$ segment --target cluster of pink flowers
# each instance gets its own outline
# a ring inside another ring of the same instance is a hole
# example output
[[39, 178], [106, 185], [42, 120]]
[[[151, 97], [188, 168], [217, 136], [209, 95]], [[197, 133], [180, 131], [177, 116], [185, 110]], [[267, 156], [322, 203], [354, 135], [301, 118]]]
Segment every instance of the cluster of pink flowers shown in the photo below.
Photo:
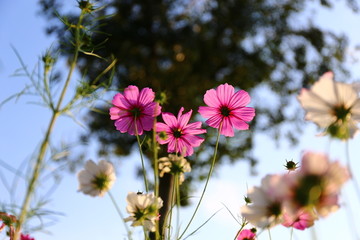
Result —
[[[234, 87], [228, 84], [223, 84], [214, 89], [208, 90], [204, 97], [204, 102], [209, 106], [201, 106], [198, 111], [204, 118], [207, 118], [206, 122], [209, 126], [219, 129], [221, 134], [227, 136], [234, 136], [234, 129], [245, 130], [249, 128], [248, 122], [252, 120], [255, 115], [255, 109], [245, 106], [250, 103], [250, 97], [248, 93], [242, 90], [235, 92]], [[116, 129], [123, 133], [128, 133], [132, 135], [141, 135], [146, 131], [153, 130], [155, 118], [160, 115], [162, 107], [155, 101], [155, 93], [149, 88], [145, 88], [140, 91], [137, 86], [128, 86], [123, 93], [118, 93], [114, 96], [110, 110], [110, 118], [115, 121], [115, 125]], [[206, 133], [206, 130], [201, 128], [201, 122], [188, 123], [192, 114], [192, 110], [183, 114], [184, 108], [182, 107], [179, 111], [176, 118], [173, 113], [163, 112], [162, 116], [164, 123], [160, 122], [155, 124], [155, 131], [159, 134], [157, 139], [160, 144], [167, 144], [167, 151], [170, 153], [178, 153], [184, 156], [189, 156], [193, 154], [193, 148], [200, 146], [204, 139], [196, 135]]]
[[[138, 87], [134, 86], [129, 86], [124, 89], [124, 93], [118, 93], [114, 96], [110, 110], [110, 118], [115, 121], [115, 127], [122, 133], [127, 133], [131, 135], [141, 135], [146, 131], [154, 130], [157, 135], [157, 142], [161, 145], [167, 145], [167, 152], [170, 153], [168, 158], [160, 158], [159, 168], [160, 172], [160, 177], [166, 172], [171, 172], [175, 171], [179, 176], [180, 185], [184, 179], [184, 172], [188, 172], [192, 169], [184, 157], [191, 156], [194, 152], [194, 148], [199, 146], [205, 139], [197, 135], [206, 133], [206, 129], [202, 129], [202, 121], [190, 122], [193, 110], [184, 113], [184, 109], [182, 106], [177, 115], [167, 112], [161, 112], [162, 108], [155, 100], [155, 93], [149, 88], [145, 88], [139, 91]], [[242, 90], [236, 92], [233, 86], [227, 84], [223, 84], [214, 89], [208, 90], [204, 97], [204, 102], [209, 106], [201, 106], [198, 111], [204, 118], [207, 118], [206, 123], [211, 127], [218, 129], [219, 133], [225, 136], [234, 136], [234, 129], [245, 130], [249, 128], [248, 122], [252, 120], [255, 115], [255, 109], [245, 106], [250, 103], [250, 97], [248, 93]], [[142, 226], [147, 230], [152, 232], [156, 231], [156, 226], [155, 221], [159, 219], [158, 210], [163, 206], [163, 200], [152, 193], [143, 194], [129, 193], [127, 200], [128, 203], [127, 210], [130, 215], [125, 221], [132, 221], [132, 226]], [[94, 164], [91, 168], [85, 169], [79, 179], [81, 183], [80, 188], [86, 194], [93, 193], [97, 195], [103, 190], [108, 191], [104, 187], [104, 170], [100, 171]], [[156, 118], [161, 114], [164, 122], [157, 122]]]
[[269, 228], [279, 224], [289, 227], [293, 227], [300, 230], [303, 230], [313, 225], [315, 220], [321, 217], [325, 217], [339, 208], [339, 196], [341, 187], [349, 178], [348, 170], [338, 162], [331, 162], [326, 155], [312, 152], [308, 152], [303, 155], [301, 163], [301, 167], [296, 170], [284, 175], [268, 175], [262, 179], [261, 186], [250, 189], [247, 196], [252, 202], [242, 207], [241, 211], [246, 220], [255, 226], [262, 228]]

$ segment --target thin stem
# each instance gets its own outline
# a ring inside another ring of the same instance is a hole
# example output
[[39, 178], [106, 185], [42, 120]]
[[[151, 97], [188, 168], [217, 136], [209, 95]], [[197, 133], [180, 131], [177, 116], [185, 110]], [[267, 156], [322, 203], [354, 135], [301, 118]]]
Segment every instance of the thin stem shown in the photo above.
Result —
[[135, 133], [137, 140], [139, 150], [141, 159], [142, 168], [144, 181], [146, 192], [148, 192], [149, 191], [147, 177], [146, 169], [145, 168], [143, 154], [140, 139], [138, 134], [137, 121], [136, 117], [135, 116], [134, 123], [135, 129]]
[[130, 240], [132, 240], [131, 233], [130, 229], [129, 228], [124, 219], [125, 219], [123, 214], [122, 213], [113, 196], [111, 192], [109, 191], [108, 190], [108, 194], [118, 214], [122, 220], [122, 221], [127, 232], [128, 238]]
[[181, 239], [191, 224], [199, 208], [206, 191], [208, 184], [214, 168], [215, 164], [218, 147], [220, 136], [221, 129], [222, 127], [222, 122], [219, 127], [218, 132], [215, 146], [214, 153], [211, 165], [206, 181], [204, 188], [200, 197], [199, 201], [191, 218], [189, 222], [184, 230], [178, 239]]
[[175, 179], [176, 195], [177, 214], [177, 216], [176, 239], [178, 238], [180, 229], [180, 198], [180, 175], [178, 174], [176, 174]]
[[234, 240], [237, 240], [237, 238], [241, 231], [241, 230], [242, 229], [238, 230], [237, 234], [235, 235]]
[[291, 227], [290, 236], [290, 240], [294, 239], [293, 238], [294, 227]]
[[269, 240], [272, 240], [270, 229], [271, 228], [266, 229], [268, 230]]
[[172, 190], [171, 201], [171, 207], [169, 215], [170, 219], [169, 217], [168, 232], [168, 237], [167, 235], [168, 240], [172, 239], [171, 238], [171, 225], [172, 219], [173, 207], [175, 202], [176, 182], [177, 182], [176, 180], [176, 176], [175, 174], [175, 179]]
[[49, 142], [49, 139], [56, 121], [61, 112], [60, 108], [63, 101], [71, 79], [72, 75], [77, 63], [78, 55], [80, 49], [79, 32], [80, 27], [83, 17], [84, 12], [82, 11], [80, 15], [75, 34], [76, 43], [74, 56], [70, 66], [69, 72], [55, 109], [53, 109], [53, 113], [43, 140], [41, 145], [34, 169], [28, 185], [26, 194], [22, 206], [15, 233], [14, 240], [18, 240], [20, 237], [21, 230], [24, 223], [26, 219], [28, 210], [30, 203], [32, 197], [35, 189], [36, 184], [40, 175], [41, 170], [43, 166], [44, 157], [45, 157]]

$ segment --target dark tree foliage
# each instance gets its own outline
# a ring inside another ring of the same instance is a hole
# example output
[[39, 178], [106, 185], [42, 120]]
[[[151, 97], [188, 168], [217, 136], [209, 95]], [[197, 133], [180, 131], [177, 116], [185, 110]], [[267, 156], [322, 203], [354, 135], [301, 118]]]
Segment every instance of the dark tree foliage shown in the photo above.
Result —
[[[96, 53], [106, 59], [115, 56], [118, 60], [114, 84], [114, 88], [121, 90], [131, 84], [142, 87], [150, 87], [157, 93], [164, 92], [168, 98], [162, 110], [176, 114], [182, 105], [187, 111], [193, 109], [196, 114], [199, 105], [204, 105], [203, 96], [206, 91], [223, 83], [231, 84], [250, 93], [257, 114], [248, 131], [237, 132], [236, 137], [227, 139], [220, 144], [218, 164], [227, 161], [249, 160], [252, 166], [257, 162], [251, 151], [254, 146], [254, 136], [259, 133], [264, 133], [275, 139], [286, 137], [296, 143], [297, 125], [304, 116], [297, 111], [290, 111], [289, 107], [299, 89], [309, 86], [325, 71], [334, 70], [339, 77], [348, 74], [342, 65], [347, 41], [345, 37], [324, 31], [313, 24], [304, 13], [310, 3], [314, 5], [314, 1], [305, 0], [144, 0], [110, 0], [97, 2], [108, 6], [96, 13], [100, 19], [98, 23], [98, 31], [89, 36], [88, 49], [94, 48]], [[106, 114], [90, 111], [88, 124], [92, 132], [83, 139], [97, 138], [102, 146], [100, 154], [129, 155], [137, 140], [133, 137], [117, 132], [107, 113], [109, 106], [99, 106]], [[190, 158], [194, 173], [187, 183], [197, 176], [203, 177], [207, 172], [215, 140], [215, 130], [207, 130], [213, 136], [208, 138], [200, 149], [206, 150]], [[105, 62], [82, 54], [80, 68], [90, 83], [104, 67]], [[41, 5], [48, 19], [54, 19], [52, 6], [56, 6], [62, 1], [52, 0], [40, 0]], [[49, 33], [57, 34], [61, 42], [65, 42], [64, 28], [57, 23], [48, 28]], [[320, 0], [319, 6], [332, 7], [334, 1]], [[358, 9], [354, 0], [346, 1], [353, 10]], [[62, 46], [64, 56], [72, 47]], [[70, 22], [75, 16], [67, 13], [67, 17]], [[100, 18], [108, 14], [114, 14], [108, 18]], [[190, 186], [185, 184], [184, 190]]]

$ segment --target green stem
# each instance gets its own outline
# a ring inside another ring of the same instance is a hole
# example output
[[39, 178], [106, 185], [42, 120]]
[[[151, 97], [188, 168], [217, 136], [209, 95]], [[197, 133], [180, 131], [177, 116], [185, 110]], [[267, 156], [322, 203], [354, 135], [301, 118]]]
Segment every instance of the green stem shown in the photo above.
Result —
[[208, 184], [214, 168], [217, 154], [219, 141], [221, 129], [222, 127], [222, 122], [219, 127], [218, 132], [215, 146], [214, 153], [211, 165], [206, 181], [204, 188], [200, 197], [200, 199], [190, 220], [186, 227], [178, 239], [181, 239], [191, 224], [199, 208], [206, 191]]
[[108, 193], [108, 194], [118, 214], [122, 220], [122, 221], [127, 232], [128, 238], [130, 240], [132, 240], [131, 233], [131, 232], [124, 219], [125, 219], [123, 214], [122, 213], [113, 196], [109, 190]]
[[170, 205], [171, 207], [169, 215], [168, 232], [167, 236], [168, 240], [172, 239], [171, 238], [171, 226], [173, 209], [175, 201], [176, 183], [177, 182], [176, 179], [176, 175], [174, 176], [175, 180], [174, 178], [174, 183], [172, 187], [171, 203]]
[[176, 230], [177, 228], [176, 235], [176, 240], [179, 236], [180, 224], [180, 175], [178, 174], [176, 174], [175, 177], [176, 196], [177, 213], [177, 225]]
[[135, 133], [137, 140], [139, 150], [140, 154], [142, 167], [143, 175], [144, 182], [146, 191], [147, 192], [149, 191], [147, 177], [146, 169], [145, 169], [143, 153], [142, 151], [140, 138], [138, 134], [137, 121], [136, 117], [135, 116], [134, 123], [135, 129]]
[[56, 106], [53, 110], [52, 116], [50, 121], [44, 138], [41, 144], [38, 156], [34, 167], [33, 172], [28, 185], [24, 201], [23, 202], [17, 224], [14, 239], [12, 240], [16, 240], [20, 239], [21, 230], [25, 221], [26, 221], [27, 214], [31, 199], [35, 190], [36, 184], [40, 175], [41, 170], [43, 166], [43, 162], [45, 157], [49, 142], [50, 136], [56, 121], [61, 112], [60, 108], [65, 96], [74, 70], [77, 62], [79, 50], [80, 49], [79, 32], [80, 27], [83, 17], [84, 12], [81, 12], [77, 26], [75, 34], [76, 43], [74, 56], [70, 67], [68, 75]]

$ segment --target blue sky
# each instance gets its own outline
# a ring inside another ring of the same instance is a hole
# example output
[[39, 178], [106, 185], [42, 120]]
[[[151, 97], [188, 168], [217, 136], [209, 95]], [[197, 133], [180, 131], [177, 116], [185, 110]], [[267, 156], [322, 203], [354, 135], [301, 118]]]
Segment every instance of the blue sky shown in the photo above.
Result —
[[[249, 167], [247, 163], [241, 162], [234, 165], [224, 165], [211, 181], [210, 186], [198, 215], [192, 226], [194, 230], [216, 211], [222, 209], [212, 220], [191, 239], [233, 239], [239, 226], [223, 206], [224, 204], [237, 216], [247, 188], [260, 183], [261, 177], [271, 173], [282, 173], [285, 159], [293, 159], [298, 161], [303, 150], [330, 151], [332, 158], [344, 159], [344, 144], [333, 140], [330, 144], [328, 139], [314, 136], [320, 131], [312, 124], [308, 123], [299, 145], [295, 148], [291, 148], [283, 142], [278, 149], [270, 138], [264, 135], [257, 138], [254, 154], [260, 161], [257, 167], [259, 175], [255, 177], [249, 175]], [[20, 66], [11, 45], [15, 47], [29, 68], [35, 67], [39, 58], [55, 40], [45, 35], [46, 21], [36, 13], [40, 10], [34, 1], [0, 1], [0, 82], [0, 101], [19, 91], [29, 82], [27, 78], [11, 76]], [[65, 173], [64, 179], [52, 195], [48, 208], [64, 214], [57, 224], [48, 228], [52, 235], [40, 233], [33, 234], [37, 240], [87, 239], [91, 240], [114, 239], [124, 239], [125, 234], [122, 224], [115, 211], [108, 196], [101, 198], [92, 198], [77, 192], [77, 180], [75, 175]], [[17, 169], [23, 162], [29, 160], [40, 142], [49, 120], [50, 114], [45, 108], [30, 103], [37, 99], [33, 97], [24, 97], [17, 101], [12, 101], [0, 108], [0, 159]], [[331, 29], [338, 33], [345, 33], [349, 35], [352, 47], [348, 51], [349, 55], [360, 56], [353, 48], [360, 40], [360, 33], [357, 27], [360, 22], [360, 17], [353, 14], [341, 4], [336, 4], [339, 8], [335, 11], [325, 11], [313, 16], [314, 20], [326, 29]], [[135, 153], [118, 164], [118, 179], [112, 191], [125, 215], [125, 199], [127, 192], [142, 189], [142, 182], [134, 179], [135, 169], [140, 163], [138, 155]], [[314, 229], [319, 239], [353, 239], [351, 235], [348, 208], [343, 209], [323, 220], [317, 222]], [[87, 132], [68, 118], [60, 118], [55, 129], [53, 141], [54, 145], [64, 142], [74, 142], [77, 134]], [[342, 201], [346, 206], [350, 202], [352, 212], [360, 210], [359, 201], [355, 201], [352, 185], [347, 183]], [[350, 144], [354, 173], [360, 176], [360, 163], [356, 161], [360, 153], [358, 149], [359, 135]], [[290, 231], [280, 226], [272, 230], [273, 239], [290, 239]], [[312, 230], [296, 232], [293, 239], [311, 239]], [[359, 64], [350, 62], [353, 76], [352, 80], [360, 80]], [[181, 213], [182, 225], [186, 224], [194, 207], [190, 206]], [[0, 173], [8, 182], [12, 181], [13, 175], [5, 169], [0, 167]], [[0, 202], [9, 201], [6, 190], [0, 184]], [[19, 184], [14, 201], [22, 201], [23, 184]], [[41, 182], [40, 186], [43, 192], [49, 188], [49, 184]], [[90, 157], [96, 161], [94, 150], [90, 150]], [[76, 6], [75, 1], [66, 0], [67, 4]], [[259, 239], [268, 239], [267, 233], [263, 233]], [[202, 190], [202, 184], [197, 187]], [[194, 193], [198, 197], [201, 193]]]

